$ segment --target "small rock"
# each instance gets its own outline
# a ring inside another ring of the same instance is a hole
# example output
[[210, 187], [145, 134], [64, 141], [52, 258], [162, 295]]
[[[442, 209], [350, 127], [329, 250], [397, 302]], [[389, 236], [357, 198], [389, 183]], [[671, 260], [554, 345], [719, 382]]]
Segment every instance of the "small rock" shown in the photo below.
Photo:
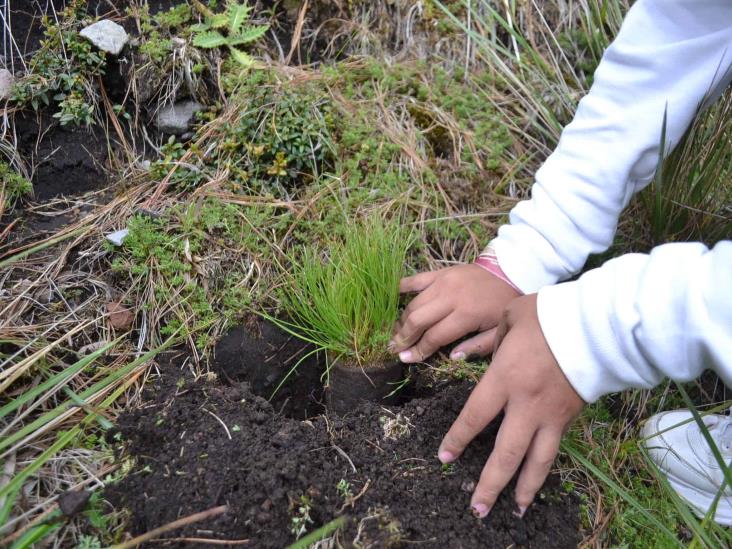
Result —
[[203, 110], [203, 105], [194, 101], [183, 101], [172, 105], [161, 108], [158, 113], [156, 123], [159, 130], [164, 133], [176, 135], [183, 135], [188, 131], [192, 122], [196, 112]]
[[129, 40], [129, 36], [122, 26], [109, 20], [101, 20], [84, 28], [79, 34], [88, 40], [99, 49], [115, 56], [119, 55], [122, 50]]
[[121, 246], [129, 233], [129, 229], [123, 229], [107, 234], [105, 237], [108, 241], [117, 246]]
[[65, 516], [70, 517], [74, 516], [85, 508], [92, 494], [91, 492], [86, 490], [74, 491], [70, 490], [63, 493], [59, 496], [58, 501], [59, 507], [61, 511]]
[[6, 100], [10, 98], [14, 82], [14, 78], [11, 72], [6, 69], [0, 69], [0, 100]]
[[461, 485], [461, 490], [468, 493], [472, 493], [475, 489], [476, 485], [474, 481], [464, 481]]

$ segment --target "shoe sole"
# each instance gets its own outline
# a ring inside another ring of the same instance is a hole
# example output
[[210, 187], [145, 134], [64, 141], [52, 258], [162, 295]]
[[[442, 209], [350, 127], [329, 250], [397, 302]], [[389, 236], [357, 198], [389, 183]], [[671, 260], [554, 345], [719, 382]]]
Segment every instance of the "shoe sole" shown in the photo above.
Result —
[[[703, 518], [706, 514], [707, 510], [711, 508], [716, 495], [710, 495], [700, 491], [672, 475], [666, 475], [671, 486], [690, 506], [694, 512], [699, 518]], [[730, 504], [730, 496], [724, 496], [718, 501], [714, 519], [715, 522], [723, 526], [732, 526], [732, 504]]]

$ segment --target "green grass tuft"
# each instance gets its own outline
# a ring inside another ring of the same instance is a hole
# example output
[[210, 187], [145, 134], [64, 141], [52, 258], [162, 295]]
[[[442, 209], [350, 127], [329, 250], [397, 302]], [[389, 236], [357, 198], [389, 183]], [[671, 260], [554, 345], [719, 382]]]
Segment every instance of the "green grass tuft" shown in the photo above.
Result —
[[360, 365], [383, 360], [387, 355], [387, 344], [398, 315], [399, 297], [399, 283], [403, 274], [406, 255], [412, 237], [395, 221], [385, 222], [375, 216], [365, 221], [349, 225], [342, 240], [332, 241], [328, 247], [322, 246], [305, 248], [299, 256], [292, 258], [292, 271], [289, 275], [289, 289], [284, 301], [284, 309], [291, 320], [284, 323], [291, 332], [326, 352], [333, 358], [354, 361]]

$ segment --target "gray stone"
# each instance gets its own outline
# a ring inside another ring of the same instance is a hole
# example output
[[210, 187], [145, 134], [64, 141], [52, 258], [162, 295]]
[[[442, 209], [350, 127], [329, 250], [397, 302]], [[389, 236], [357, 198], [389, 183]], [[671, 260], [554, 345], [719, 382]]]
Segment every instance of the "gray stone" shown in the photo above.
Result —
[[14, 82], [14, 78], [11, 72], [6, 69], [0, 69], [0, 100], [6, 100], [10, 98]]
[[156, 123], [159, 130], [164, 133], [176, 135], [183, 135], [188, 131], [192, 122], [196, 112], [203, 110], [203, 105], [194, 101], [184, 101], [169, 105], [161, 108], [158, 113]]
[[119, 54], [127, 43], [130, 38], [122, 26], [110, 20], [101, 20], [84, 28], [79, 34], [88, 40], [99, 49], [115, 56]]

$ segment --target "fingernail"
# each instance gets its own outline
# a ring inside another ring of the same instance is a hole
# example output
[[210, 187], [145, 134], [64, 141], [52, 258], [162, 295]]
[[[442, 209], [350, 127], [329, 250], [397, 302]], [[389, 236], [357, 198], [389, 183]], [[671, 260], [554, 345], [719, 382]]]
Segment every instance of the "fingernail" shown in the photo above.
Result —
[[410, 351], [403, 351], [399, 353], [399, 359], [403, 362], [409, 362], [412, 358], [412, 352]]
[[519, 518], [523, 518], [524, 515], [527, 509], [527, 507], [525, 506], [519, 506], [518, 509], [519, 509], [519, 513], [518, 514]]
[[488, 514], [490, 512], [490, 508], [484, 504], [480, 503], [472, 504], [472, 510], [474, 515], [478, 518], [485, 518]]
[[443, 463], [449, 463], [455, 460], [455, 456], [451, 452], [444, 450], [440, 450], [438, 453], [438, 459]]
[[457, 351], [459, 352], [455, 352], [450, 355], [451, 360], [465, 360], [466, 358], [466, 354], [461, 351]]

